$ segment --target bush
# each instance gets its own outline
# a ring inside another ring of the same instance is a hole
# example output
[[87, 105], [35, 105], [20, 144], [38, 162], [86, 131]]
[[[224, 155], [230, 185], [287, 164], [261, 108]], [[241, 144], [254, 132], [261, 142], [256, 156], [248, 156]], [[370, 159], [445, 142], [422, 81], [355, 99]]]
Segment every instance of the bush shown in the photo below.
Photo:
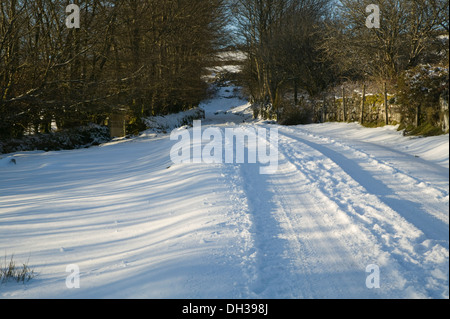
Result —
[[405, 125], [415, 124], [416, 112], [418, 107], [420, 107], [420, 112], [419, 117], [420, 123], [426, 123], [439, 128], [440, 98], [448, 88], [449, 80], [448, 67], [425, 65], [420, 65], [405, 72], [400, 77], [398, 83], [398, 102], [402, 107], [403, 117], [405, 121]]
[[265, 104], [261, 103], [255, 103], [252, 105], [253, 117], [253, 118], [257, 119], [270, 120], [276, 120], [277, 116], [276, 112], [273, 107], [270, 103]]
[[305, 104], [306, 103], [302, 103], [298, 106], [290, 105], [284, 105], [283, 110], [279, 124], [288, 126], [293, 125], [308, 124], [312, 123], [313, 113], [312, 109]]
[[141, 117], [130, 117], [130, 119], [128, 123], [126, 125], [126, 134], [129, 135], [139, 135], [139, 133], [147, 129], [147, 127], [144, 121]]
[[412, 125], [400, 125], [399, 129], [397, 130], [402, 131], [403, 131], [403, 135], [406, 136], [421, 136], [425, 137], [441, 135], [444, 134], [444, 133], [441, 128], [434, 126], [429, 123], [425, 123], [417, 127], [416, 127]]
[[370, 121], [372, 122], [367, 121], [369, 122], [365, 122], [361, 125], [368, 128], [372, 128], [383, 127], [386, 125], [385, 121]]
[[91, 124], [91, 125], [70, 129], [59, 131], [54, 133], [25, 136], [20, 139], [11, 139], [0, 141], [0, 153], [10, 153], [22, 151], [32, 151], [36, 150], [51, 151], [68, 150], [88, 147], [102, 144], [111, 140], [108, 127]]

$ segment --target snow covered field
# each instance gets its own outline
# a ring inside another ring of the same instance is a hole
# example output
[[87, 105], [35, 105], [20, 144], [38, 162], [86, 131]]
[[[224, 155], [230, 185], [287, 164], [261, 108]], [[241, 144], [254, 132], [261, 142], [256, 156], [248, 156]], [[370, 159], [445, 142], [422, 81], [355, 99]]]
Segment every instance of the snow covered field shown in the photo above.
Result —
[[[13, 154], [0, 159], [0, 255], [13, 256], [17, 262], [27, 262], [39, 275], [25, 285], [12, 282], [0, 285], [0, 298], [421, 298], [449, 298], [449, 135], [415, 139], [404, 137], [391, 126], [374, 129], [363, 128], [357, 124], [328, 123], [293, 127], [279, 127], [279, 165], [277, 175], [259, 175], [259, 164], [172, 164], [169, 155], [173, 143], [167, 134], [145, 133], [131, 140], [119, 140], [89, 149], [55, 152], [28, 152]], [[248, 103], [238, 98], [232, 88], [220, 88], [217, 98], [204, 103], [206, 118], [202, 124], [221, 128], [243, 126], [271, 128], [271, 124], [252, 121]], [[67, 265], [78, 265], [80, 272], [80, 289], [67, 289], [66, 279], [71, 273], [66, 271]], [[378, 266], [380, 287], [370, 289], [365, 282], [374, 274], [365, 270], [370, 265]], [[16, 165], [9, 162], [14, 157]]]

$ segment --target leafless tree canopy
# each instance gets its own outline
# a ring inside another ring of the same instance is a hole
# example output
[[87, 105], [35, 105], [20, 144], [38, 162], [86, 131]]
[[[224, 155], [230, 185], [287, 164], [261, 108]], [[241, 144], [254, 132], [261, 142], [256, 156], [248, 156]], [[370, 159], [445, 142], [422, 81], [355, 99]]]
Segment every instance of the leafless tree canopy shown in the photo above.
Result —
[[[0, 5], [0, 137], [18, 137], [27, 132], [49, 132], [53, 122], [60, 128], [68, 128], [89, 123], [103, 123], [109, 114], [120, 111], [128, 113], [129, 123], [136, 131], [142, 128], [142, 116], [172, 113], [196, 106], [205, 96], [207, 85], [202, 79], [206, 67], [212, 65], [218, 48], [230, 43], [231, 30], [237, 30], [235, 36], [239, 45], [246, 54], [243, 83], [254, 103], [263, 107], [270, 105], [273, 113], [278, 113], [284, 103], [283, 98], [286, 92], [292, 92], [297, 105], [300, 90], [312, 96], [319, 96], [330, 87], [345, 79], [394, 81], [405, 71], [424, 63], [448, 63], [448, 0], [378, 0], [381, 13], [380, 28], [366, 28], [366, 7], [374, 1], [368, 0], [114, 0], [107, 1], [98, 0], [1, 0]], [[65, 26], [66, 5], [76, 3], [81, 8], [81, 28], [71, 30]], [[447, 35], [447, 44], [440, 37]], [[230, 28], [228, 16], [233, 16]]]
[[241, 36], [244, 40], [244, 45], [248, 58], [245, 78], [251, 94], [255, 101], [262, 104], [269, 103], [278, 108], [283, 90], [301, 88], [313, 95], [324, 89], [330, 80], [329, 65], [322, 55], [323, 51], [318, 45], [322, 38], [324, 22], [330, 11], [330, 0], [236, 0], [235, 10]]
[[[58, 128], [66, 128], [92, 122], [101, 124], [110, 113], [120, 109], [126, 110], [137, 126], [141, 116], [175, 112], [195, 106], [204, 97], [206, 86], [201, 78], [204, 67], [210, 64], [223, 38], [223, 28], [226, 24], [224, 0], [90, 0], [68, 1], [40, 0], [1, 0], [0, 5], [0, 136], [20, 136], [31, 127], [34, 132], [48, 132], [52, 121], [56, 122]], [[81, 25], [80, 29], [70, 29], [65, 26], [66, 6], [72, 2], [80, 7]]]
[[412, 0], [408, 1], [392, 0], [383, 0], [377, 1], [380, 11], [380, 28], [370, 29], [366, 27], [366, 7], [374, 1], [340, 0], [338, 6], [336, 16], [327, 26], [327, 38], [325, 44], [328, 53], [335, 61], [339, 62], [340, 71], [348, 75], [357, 74], [386, 80], [393, 79], [406, 69], [411, 68], [422, 62], [431, 62], [433, 58], [432, 54], [444, 50], [439, 48], [438, 35], [448, 33], [448, 0]]

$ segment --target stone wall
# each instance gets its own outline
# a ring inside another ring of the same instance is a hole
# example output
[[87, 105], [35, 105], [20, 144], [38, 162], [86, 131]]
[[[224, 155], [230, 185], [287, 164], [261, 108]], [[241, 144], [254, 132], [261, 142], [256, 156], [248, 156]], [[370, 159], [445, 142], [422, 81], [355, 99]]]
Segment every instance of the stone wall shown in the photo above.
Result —
[[[341, 98], [326, 99], [325, 104], [321, 101], [316, 104], [315, 113], [315, 117], [320, 121], [344, 121], [344, 117], [348, 122], [361, 121], [361, 97], [353, 95], [354, 96], [346, 98], [346, 117], [344, 115], [343, 99]], [[385, 122], [385, 113], [384, 100], [382, 96], [368, 95], [364, 106], [363, 119], [365, 123], [372, 123]], [[399, 106], [388, 101], [389, 124], [397, 124], [401, 122], [402, 116]]]

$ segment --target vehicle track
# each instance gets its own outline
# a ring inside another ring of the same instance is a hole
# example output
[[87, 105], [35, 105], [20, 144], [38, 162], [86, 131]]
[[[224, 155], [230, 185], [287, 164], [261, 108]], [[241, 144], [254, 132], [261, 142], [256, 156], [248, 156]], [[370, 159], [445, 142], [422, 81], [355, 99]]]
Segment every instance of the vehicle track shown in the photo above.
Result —
[[[449, 265], [444, 260], [448, 250], [396, 211], [391, 202], [365, 187], [374, 178], [366, 171], [350, 160], [346, 161], [335, 151], [289, 132], [280, 131], [279, 139], [279, 171], [273, 175], [260, 175], [257, 164], [241, 164], [233, 173], [240, 175], [238, 187], [244, 192], [248, 205], [245, 211], [251, 223], [252, 244], [251, 257], [247, 259], [247, 269], [252, 269], [249, 284], [250, 297], [267, 298], [275, 297], [286, 298], [338, 298], [343, 295], [359, 298], [438, 297], [448, 295], [448, 281], [444, 267]], [[382, 285], [380, 289], [367, 289], [365, 282], [367, 276], [366, 267], [373, 263], [380, 267]], [[416, 272], [423, 272], [423, 277], [417, 279]], [[354, 166], [353, 170], [347, 169]]]

